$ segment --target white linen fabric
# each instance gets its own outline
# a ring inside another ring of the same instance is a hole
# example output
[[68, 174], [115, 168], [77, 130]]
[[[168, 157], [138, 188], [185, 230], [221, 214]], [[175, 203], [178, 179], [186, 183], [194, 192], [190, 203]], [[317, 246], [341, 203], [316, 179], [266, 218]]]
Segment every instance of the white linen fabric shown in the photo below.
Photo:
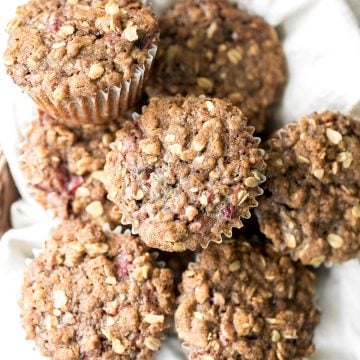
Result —
[[[282, 105], [278, 109], [276, 127], [281, 126], [311, 112], [327, 109], [339, 110], [360, 117], [360, 39], [359, 20], [354, 14], [360, 14], [360, 0], [310, 0], [239, 0], [240, 6], [264, 17], [279, 30], [282, 38], [288, 66], [288, 81]], [[26, 259], [33, 256], [32, 250], [41, 248], [55, 224], [50, 215], [44, 212], [33, 200], [20, 171], [18, 158], [22, 132], [26, 127], [36, 111], [30, 100], [5, 75], [5, 70], [2, 66], [0, 81], [2, 119], [0, 123], [0, 141], [9, 161], [12, 172], [23, 199], [12, 206], [12, 220], [14, 228], [4, 235], [0, 244], [0, 284], [1, 288], [0, 325], [0, 358], [38, 360], [43, 359], [32, 343], [26, 340], [19, 317], [18, 301]], [[320, 360], [360, 360], [360, 263], [357, 259], [344, 264], [328, 269], [322, 268], [318, 270], [317, 304], [322, 312], [322, 321], [316, 332], [317, 353], [311, 359]], [[186, 359], [185, 355], [176, 339], [168, 337], [162, 350], [157, 358], [161, 360], [175, 360]], [[20, 0], [0, 2], [1, 15], [0, 22], [1, 29], [5, 27], [7, 21], [11, 19]], [[159, 13], [175, 1], [167, 0], [153, 0], [154, 8]], [[0, 33], [0, 50], [2, 53], [6, 45], [6, 33]]]

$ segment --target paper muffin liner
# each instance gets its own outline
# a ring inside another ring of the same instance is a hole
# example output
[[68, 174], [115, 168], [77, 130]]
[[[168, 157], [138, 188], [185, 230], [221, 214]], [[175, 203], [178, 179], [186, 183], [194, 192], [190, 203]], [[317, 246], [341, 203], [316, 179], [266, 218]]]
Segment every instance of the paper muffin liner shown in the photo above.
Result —
[[148, 79], [157, 51], [157, 45], [152, 45], [148, 51], [148, 56], [143, 66], [135, 68], [133, 79], [124, 81], [117, 86], [110, 87], [107, 91], [99, 90], [95, 96], [78, 98], [72, 97], [66, 101], [55, 102], [42, 90], [37, 94], [29, 94], [37, 105], [41, 109], [53, 118], [61, 119], [61, 122], [71, 127], [78, 126], [84, 124], [102, 124], [117, 118], [123, 114], [140, 100], [143, 92], [144, 85]]

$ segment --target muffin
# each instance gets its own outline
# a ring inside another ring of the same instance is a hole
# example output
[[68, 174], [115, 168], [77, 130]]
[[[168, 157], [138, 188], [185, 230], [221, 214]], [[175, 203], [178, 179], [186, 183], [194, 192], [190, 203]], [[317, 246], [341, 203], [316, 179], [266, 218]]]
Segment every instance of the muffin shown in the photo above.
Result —
[[293, 123], [275, 133], [266, 145], [268, 170], [265, 196], [261, 198], [257, 213], [261, 229], [266, 236], [271, 239], [278, 250], [290, 255], [295, 261], [300, 260], [303, 264], [316, 266], [325, 263], [338, 263], [358, 256], [360, 249], [360, 173], [360, 123], [339, 113], [327, 111], [320, 114], [315, 113], [300, 119], [298, 123]]
[[8, 73], [18, 85], [30, 95], [41, 109], [56, 118], [60, 118], [65, 125], [76, 126], [83, 124], [98, 124], [110, 121], [122, 114], [139, 100], [144, 83], [147, 78], [157, 48], [159, 33], [157, 21], [148, 6], [134, 0], [32, 0], [18, 8], [16, 18], [9, 23], [7, 30], [9, 34], [8, 47], [5, 54], [5, 62]]
[[285, 71], [283, 51], [276, 31], [260, 17], [251, 15], [225, 0], [182, 0], [160, 17], [159, 23], [161, 31], [161, 37], [158, 56], [155, 62], [153, 74], [146, 92], [152, 96], [161, 94], [168, 95], [182, 94], [205, 95], [221, 98], [228, 98], [234, 105], [239, 106], [249, 120], [249, 124], [255, 126], [257, 134], [265, 129], [267, 120], [271, 119], [274, 107], [280, 102], [285, 82]]
[[293, 263], [287, 256], [281, 256], [268, 244], [265, 249], [253, 247], [243, 239], [225, 241], [222, 245], [211, 244], [208, 249], [203, 250], [196, 262], [190, 265], [188, 270], [183, 275], [175, 318], [178, 334], [189, 354], [189, 359], [214, 360], [240, 359], [253, 360], [276, 360], [283, 359], [301, 360], [313, 353], [314, 347], [312, 342], [315, 328], [319, 321], [319, 314], [313, 304], [315, 288], [315, 275], [301, 265]]
[[173, 276], [169, 269], [159, 268], [153, 261], [145, 246], [137, 238], [103, 231], [97, 226], [74, 221], [64, 223], [53, 233], [44, 250], [31, 263], [25, 274], [20, 303], [22, 320], [28, 339], [33, 339], [43, 355], [56, 360], [99, 359], [153, 359], [161, 344], [163, 331], [170, 323], [170, 318], [173, 311]]
[[241, 219], [250, 217], [249, 209], [258, 205], [255, 199], [263, 191], [258, 187], [265, 179], [262, 173], [264, 166], [263, 151], [257, 148], [261, 139], [253, 137], [254, 127], [247, 127], [247, 122], [242, 112], [227, 101], [217, 99], [175, 96], [177, 97], [156, 97], [151, 99], [149, 104], [135, 121], [126, 123], [117, 133], [115, 143], [111, 145], [112, 151], [108, 154], [105, 167], [106, 187], [109, 199], [113, 201], [122, 215], [121, 223], [132, 225], [133, 232], [138, 234], [147, 245], [165, 251], [174, 251], [195, 250], [199, 245], [206, 247], [210, 241], [221, 242], [221, 234], [231, 237], [233, 227], [241, 228], [242, 224]]
[[22, 168], [37, 201], [47, 209], [51, 209], [57, 217], [64, 219], [78, 218], [85, 221], [90, 220], [99, 224], [108, 223], [112, 226], [118, 225], [120, 218], [119, 213], [114, 210], [114, 206], [107, 198], [107, 194], [104, 187], [104, 174], [103, 169], [105, 162], [106, 155], [110, 150], [109, 145], [114, 140], [115, 132], [119, 127], [119, 123], [113, 122], [106, 126], [90, 125], [79, 128], [69, 128], [64, 125], [59, 124], [40, 111], [38, 116], [32, 123], [26, 134], [24, 143], [22, 147]]

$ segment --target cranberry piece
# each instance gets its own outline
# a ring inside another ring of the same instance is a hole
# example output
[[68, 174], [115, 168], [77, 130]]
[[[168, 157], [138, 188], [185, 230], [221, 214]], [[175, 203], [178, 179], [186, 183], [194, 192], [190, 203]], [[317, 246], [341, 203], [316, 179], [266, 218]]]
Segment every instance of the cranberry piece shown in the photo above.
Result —
[[70, 175], [70, 177], [69, 181], [65, 183], [65, 186], [67, 191], [70, 195], [74, 195], [77, 189], [84, 183], [84, 179], [82, 176], [74, 175]]
[[119, 37], [120, 37], [118, 33], [114, 32], [107, 32], [103, 37], [105, 44], [110, 45], [114, 45], [114, 44]]
[[47, 29], [47, 32], [51, 33], [55, 33], [59, 30], [60, 24], [60, 20], [57, 18], [53, 19], [48, 25], [46, 31]]
[[135, 138], [131, 138], [127, 137], [128, 138], [122, 139], [122, 146], [121, 151], [124, 153], [130, 151], [132, 151], [136, 149], [136, 143], [134, 139]]
[[118, 256], [117, 256], [114, 261], [118, 277], [118, 279], [122, 279], [126, 278], [129, 274], [129, 267], [131, 266], [131, 262], [127, 259], [127, 255], [126, 254], [122, 254]]
[[205, 195], [207, 199], [208, 203], [211, 203], [214, 197], [214, 191], [212, 190], [206, 190], [205, 193]]
[[235, 207], [231, 204], [229, 204], [222, 208], [221, 212], [224, 217], [228, 220], [231, 220], [233, 217], [235, 211]]
[[141, 221], [142, 220], [146, 219], [147, 214], [144, 212], [140, 210], [133, 213], [133, 215], [134, 219], [137, 220]]
[[64, 166], [60, 166], [54, 175], [60, 184], [60, 188], [56, 188], [52, 186], [48, 187], [41, 184], [34, 185], [34, 188], [44, 192], [49, 193], [54, 192], [60, 195], [65, 191], [70, 195], [74, 195], [77, 189], [84, 183], [84, 179], [82, 176], [74, 175], [68, 173]]
[[57, 180], [59, 181], [62, 188], [61, 190], [67, 189], [66, 188], [66, 184], [70, 182], [70, 176], [66, 168], [62, 165], [57, 169], [57, 171], [55, 175]]
[[51, 187], [47, 187], [40, 184], [36, 184], [32, 186], [34, 187], [34, 188], [41, 191], [48, 193], [54, 192], [58, 193], [60, 192], [55, 189]]

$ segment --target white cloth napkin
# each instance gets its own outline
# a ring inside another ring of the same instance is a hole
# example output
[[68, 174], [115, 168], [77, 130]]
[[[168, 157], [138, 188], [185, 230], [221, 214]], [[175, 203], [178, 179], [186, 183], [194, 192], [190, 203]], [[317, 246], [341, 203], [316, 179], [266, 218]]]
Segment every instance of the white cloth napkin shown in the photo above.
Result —
[[[277, 27], [282, 37], [288, 65], [288, 81], [282, 106], [278, 107], [277, 126], [293, 121], [305, 114], [326, 109], [340, 110], [360, 117], [360, 34], [358, 19], [353, 15], [360, 12], [360, 0], [350, 0], [353, 12], [345, 0], [240, 0], [241, 5], [256, 14], [262, 15], [272, 24]], [[31, 102], [5, 75], [5, 70], [1, 68], [0, 86], [2, 117], [0, 124], [0, 140], [10, 164], [12, 172], [24, 200], [13, 205], [12, 212], [13, 225], [18, 229], [9, 231], [0, 242], [0, 282], [2, 298], [2, 305], [0, 309], [0, 359], [21, 359], [38, 360], [42, 358], [31, 342], [25, 341], [19, 318], [18, 300], [26, 258], [31, 257], [33, 248], [41, 248], [44, 241], [48, 237], [54, 222], [31, 198], [18, 165], [18, 150], [20, 134], [34, 115], [35, 110]], [[312, 360], [360, 360], [360, 264], [357, 259], [345, 264], [326, 269], [319, 269], [317, 303], [322, 312], [322, 322], [317, 330], [315, 340], [317, 351]], [[163, 360], [177, 360], [186, 358], [176, 339], [168, 338], [157, 359]], [[3, 29], [7, 20], [11, 19], [20, 0], [0, 3], [0, 25]], [[154, 7], [159, 13], [175, 0], [153, 0]], [[6, 35], [2, 33], [0, 39], [0, 49], [2, 53], [6, 45]]]

